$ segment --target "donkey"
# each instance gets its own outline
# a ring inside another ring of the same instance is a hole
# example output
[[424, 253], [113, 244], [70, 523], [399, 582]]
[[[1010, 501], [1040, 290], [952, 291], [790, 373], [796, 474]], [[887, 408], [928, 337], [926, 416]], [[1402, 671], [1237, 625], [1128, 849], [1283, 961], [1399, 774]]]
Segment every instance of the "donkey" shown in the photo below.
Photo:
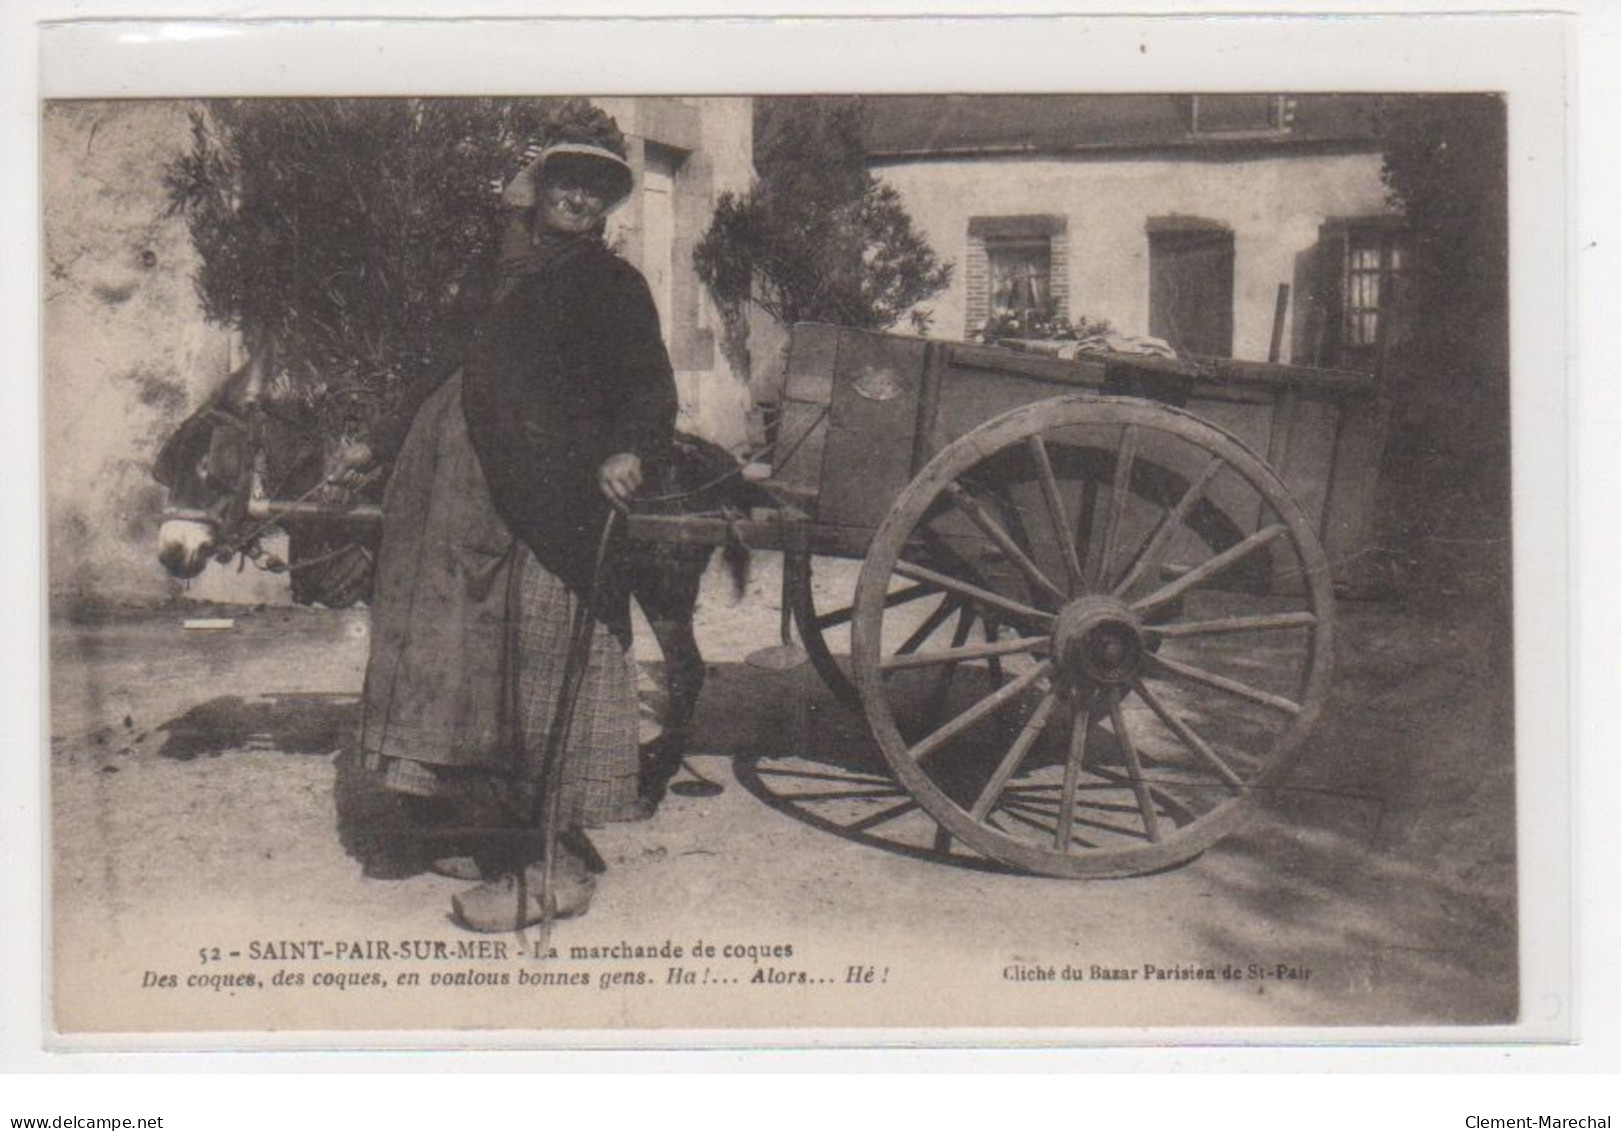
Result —
[[[273, 561], [257, 542], [267, 525], [250, 517], [248, 503], [258, 485], [280, 500], [333, 491], [326, 478], [332, 462], [314, 406], [271, 391], [252, 362], [231, 374], [202, 407], [181, 423], [160, 451], [152, 475], [168, 489], [168, 504], [159, 534], [158, 560], [171, 575], [184, 580], [198, 576], [211, 560], [228, 561], [239, 553], [269, 567], [291, 571], [294, 602], [342, 608], [368, 597], [380, 531], [377, 524], [338, 530], [330, 523], [275, 519], [288, 533], [288, 562]], [[687, 747], [707, 669], [692, 627], [700, 584], [716, 547], [672, 542], [628, 542], [619, 565], [630, 592], [643, 611], [663, 654], [666, 701], [660, 738], [642, 750], [642, 795], [655, 807], [678, 770]], [[678, 433], [671, 458], [650, 469], [643, 493], [658, 500], [663, 511], [739, 513], [771, 501], [742, 477], [737, 460], [721, 447], [694, 436]], [[749, 551], [736, 541], [723, 550], [736, 595], [741, 596], [748, 578]], [[380, 499], [381, 483], [363, 487], [365, 500]]]
[[[169, 492], [158, 540], [160, 562], [173, 578], [188, 580], [199, 575], [211, 560], [228, 561], [240, 553], [265, 568], [281, 571], [290, 567], [264, 550], [259, 538], [276, 524], [287, 532], [293, 599], [298, 604], [344, 608], [370, 596], [370, 569], [381, 533], [372, 525], [335, 529], [329, 523], [256, 521], [247, 509], [257, 487], [276, 498], [316, 495], [335, 497], [339, 492], [325, 482], [329, 451], [319, 409], [284, 386], [265, 382], [260, 366], [251, 361], [232, 373], [198, 410], [180, 424], [161, 449], [151, 473]], [[371, 484], [362, 491], [360, 501], [377, 503], [381, 488]]]

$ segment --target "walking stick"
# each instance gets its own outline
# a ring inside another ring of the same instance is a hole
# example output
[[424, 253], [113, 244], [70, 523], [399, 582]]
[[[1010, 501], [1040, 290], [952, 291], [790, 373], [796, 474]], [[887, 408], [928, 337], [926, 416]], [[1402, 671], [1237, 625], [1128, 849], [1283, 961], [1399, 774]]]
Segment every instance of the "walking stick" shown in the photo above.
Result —
[[[575, 607], [562, 683], [543, 751], [541, 796], [535, 799], [530, 818], [540, 820], [542, 837], [541, 886], [538, 894], [542, 912], [534, 942], [534, 953], [543, 956], [548, 946], [552, 924], [556, 917], [555, 868], [560, 835], [561, 789], [573, 717], [589, 656], [596, 621], [595, 612], [605, 559], [619, 511], [617, 507], [608, 513], [599, 541], [588, 596]], [[521, 933], [528, 896], [527, 868], [518, 870], [517, 930]]]

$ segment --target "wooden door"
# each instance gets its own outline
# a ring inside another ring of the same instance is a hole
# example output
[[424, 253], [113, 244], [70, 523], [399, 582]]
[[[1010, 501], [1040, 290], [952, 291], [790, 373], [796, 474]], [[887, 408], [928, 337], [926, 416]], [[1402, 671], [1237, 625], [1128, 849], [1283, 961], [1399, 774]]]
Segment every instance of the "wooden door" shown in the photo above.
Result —
[[1232, 357], [1234, 245], [1232, 231], [1216, 228], [1150, 231], [1150, 333], [1187, 353], [1224, 357]]

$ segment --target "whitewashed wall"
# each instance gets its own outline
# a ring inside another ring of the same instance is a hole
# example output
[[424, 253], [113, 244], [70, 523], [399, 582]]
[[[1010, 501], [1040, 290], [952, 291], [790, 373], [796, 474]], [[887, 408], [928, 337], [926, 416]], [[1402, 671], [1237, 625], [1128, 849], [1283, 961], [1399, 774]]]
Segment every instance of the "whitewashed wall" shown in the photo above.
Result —
[[[1387, 210], [1377, 154], [1293, 155], [1222, 161], [1160, 158], [1124, 159], [1118, 157], [945, 160], [875, 165], [874, 172], [900, 190], [911, 216], [939, 255], [958, 264], [950, 289], [933, 300], [933, 336], [956, 339], [965, 336], [967, 231], [970, 216], [1053, 214], [1068, 219], [1069, 314], [1108, 319], [1121, 333], [1146, 334], [1149, 330], [1149, 249], [1145, 225], [1149, 217], [1188, 215], [1219, 222], [1234, 231], [1234, 357], [1264, 360], [1268, 353], [1278, 283], [1296, 284], [1296, 257], [1317, 243], [1320, 225], [1329, 217], [1379, 214]], [[1285, 342], [1292, 342], [1296, 303], [1291, 303]]]
[[[191, 280], [196, 261], [183, 220], [167, 216], [162, 167], [189, 143], [188, 104], [173, 102], [53, 103], [42, 118], [45, 473], [50, 590], [56, 602], [161, 600], [181, 591], [156, 561], [156, 538], [165, 492], [150, 476], [151, 461], [175, 425], [199, 405], [229, 371], [229, 335], [203, 321]], [[191, 588], [196, 597], [250, 602], [281, 599], [286, 579], [211, 567]]]
[[[692, 265], [692, 250], [707, 228], [716, 202], [723, 192], [746, 192], [752, 179], [752, 100], [744, 98], [616, 98], [596, 100], [627, 133], [632, 164], [643, 168], [648, 162], [647, 147], [657, 145], [682, 156], [670, 188], [674, 198], [669, 217], [655, 221], [649, 199], [630, 199], [610, 220], [609, 237], [652, 281], [656, 269], [650, 257], [668, 255], [673, 278], [670, 299], [674, 309], [661, 310], [681, 401], [680, 428], [735, 450], [744, 446], [747, 438], [746, 418], [750, 403], [746, 374], [736, 373], [720, 347], [722, 329], [719, 317]], [[645, 172], [638, 181], [638, 192], [647, 192]]]

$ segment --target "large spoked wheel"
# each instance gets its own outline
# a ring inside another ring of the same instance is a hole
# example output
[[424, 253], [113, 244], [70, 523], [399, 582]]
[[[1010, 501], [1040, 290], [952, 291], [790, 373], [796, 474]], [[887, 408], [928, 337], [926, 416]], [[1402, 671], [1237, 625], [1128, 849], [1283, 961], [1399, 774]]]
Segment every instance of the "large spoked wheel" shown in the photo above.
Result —
[[[856, 586], [835, 569], [831, 577], [815, 573], [811, 554], [789, 552], [784, 558], [789, 606], [804, 649], [816, 672], [841, 704], [856, 712], [863, 711], [861, 694], [854, 680], [850, 657]], [[961, 645], [970, 639], [990, 639], [1000, 621], [996, 609], [969, 601], [937, 584], [895, 575], [885, 596], [885, 607], [899, 619], [910, 617], [914, 627], [908, 638], [885, 642], [893, 653], [909, 653], [938, 630]], [[1091, 521], [1096, 515], [1096, 484], [1114, 463], [1111, 451], [1057, 444], [1048, 447], [1048, 459], [1057, 476], [1084, 484], [1086, 506], [1082, 521]], [[1238, 542], [1243, 536], [1229, 517], [1203, 497], [1187, 508], [1182, 520], [1191, 534], [1215, 553]], [[1171, 474], [1145, 464], [1138, 472], [1134, 489], [1150, 504], [1173, 507], [1188, 484]], [[908, 549], [908, 559], [917, 564], [971, 571], [970, 565], [927, 529]]]
[[1134, 399], [1078, 396], [1016, 408], [947, 446], [908, 486], [875, 536], [858, 581], [851, 628], [853, 674], [869, 723], [895, 776], [948, 835], [995, 859], [1044, 875], [1093, 877], [1137, 874], [1184, 862], [1235, 828], [1262, 794], [1280, 779], [1323, 708], [1331, 668], [1332, 588], [1329, 565], [1306, 518], [1273, 471], [1232, 436], [1185, 412]]

